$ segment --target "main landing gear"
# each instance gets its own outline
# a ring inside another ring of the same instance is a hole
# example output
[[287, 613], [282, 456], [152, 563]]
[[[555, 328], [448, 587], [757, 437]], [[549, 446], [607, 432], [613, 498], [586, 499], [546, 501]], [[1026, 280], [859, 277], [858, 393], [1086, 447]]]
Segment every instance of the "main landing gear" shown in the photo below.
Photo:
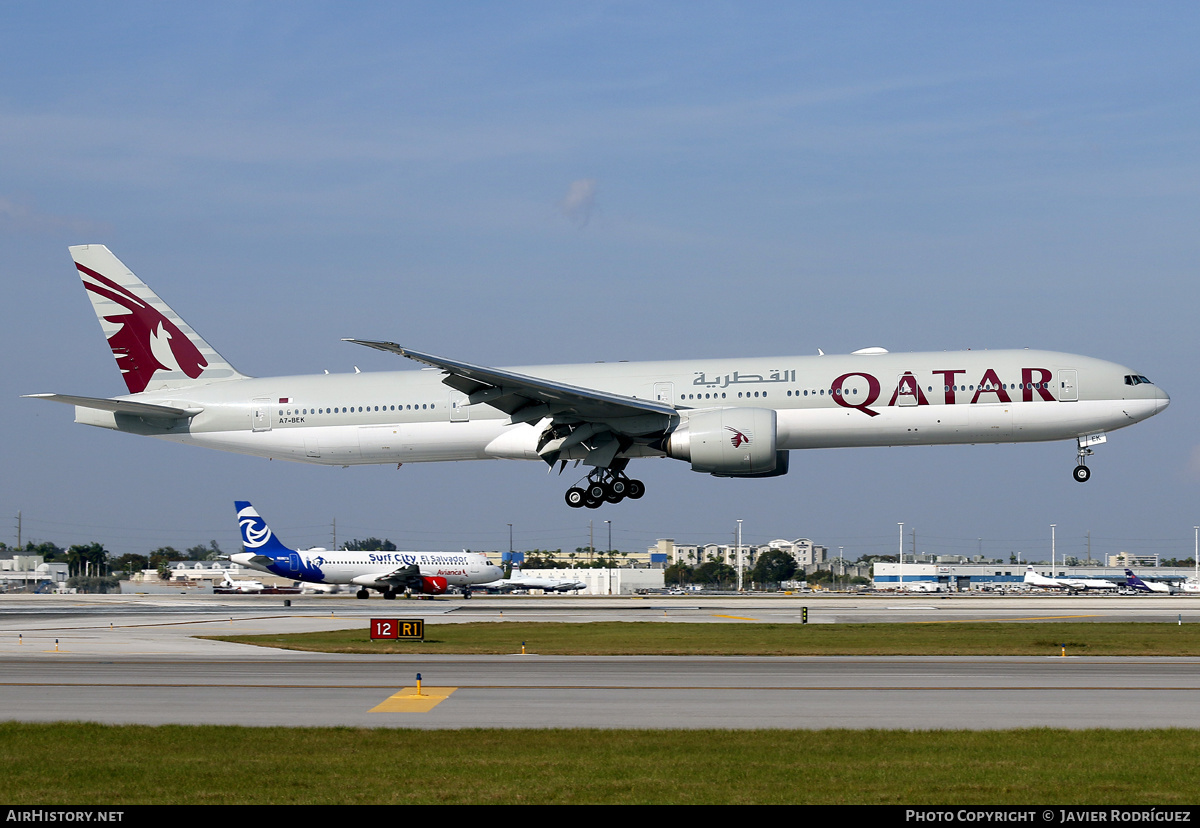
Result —
[[[390, 588], [381, 590], [382, 597], [386, 600], [395, 600], [400, 594], [404, 594], [408, 598], [412, 597], [411, 589], [399, 589]], [[355, 598], [364, 600], [369, 599], [370, 591], [366, 588], [362, 586], [355, 594]]]
[[567, 504], [573, 508], [587, 507], [594, 509], [606, 502], [615, 504], [626, 498], [640, 499], [645, 493], [645, 485], [639, 480], [629, 478], [623, 471], [614, 471], [610, 469], [595, 469], [589, 474], [586, 485], [582, 487], [573, 487], [566, 492], [565, 499]]

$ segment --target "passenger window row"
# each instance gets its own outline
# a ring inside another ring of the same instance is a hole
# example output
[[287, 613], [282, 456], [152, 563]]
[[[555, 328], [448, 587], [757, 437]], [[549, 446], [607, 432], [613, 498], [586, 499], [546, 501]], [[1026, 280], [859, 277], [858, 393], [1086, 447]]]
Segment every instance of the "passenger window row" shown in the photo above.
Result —
[[431, 410], [436, 409], [436, 404], [408, 404], [410, 405], [357, 406], [324, 408], [278, 409], [279, 416], [288, 416], [343, 413], [362, 413], [386, 411]]

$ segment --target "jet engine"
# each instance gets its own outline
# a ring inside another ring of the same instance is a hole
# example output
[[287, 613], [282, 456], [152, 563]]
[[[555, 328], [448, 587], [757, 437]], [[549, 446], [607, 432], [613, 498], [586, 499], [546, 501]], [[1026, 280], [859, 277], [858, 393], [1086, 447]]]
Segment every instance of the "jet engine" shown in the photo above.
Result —
[[753, 408], [726, 408], [693, 413], [666, 438], [665, 449], [668, 456], [690, 462], [693, 471], [725, 477], [766, 477], [786, 474], [788, 469], [788, 452], [776, 449], [776, 413], [773, 409]]

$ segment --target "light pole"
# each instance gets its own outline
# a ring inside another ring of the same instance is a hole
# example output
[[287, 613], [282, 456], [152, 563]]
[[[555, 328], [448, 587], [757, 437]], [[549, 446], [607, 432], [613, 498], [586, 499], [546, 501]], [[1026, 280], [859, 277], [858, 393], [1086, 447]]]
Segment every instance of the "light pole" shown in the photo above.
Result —
[[901, 590], [903, 583], [903, 549], [904, 533], [903, 531], [904, 523], [899, 521], [899, 552], [898, 563], [899, 583]]
[[742, 555], [742, 519], [737, 519], [737, 536], [736, 540], [737, 546], [738, 592], [743, 592]]
[[611, 530], [611, 520], [605, 520], [608, 530], [608, 545], [607, 554], [611, 564], [612, 553]]
[[1055, 561], [1055, 538], [1056, 524], [1051, 524], [1052, 534], [1052, 548], [1051, 577], [1054, 577]]

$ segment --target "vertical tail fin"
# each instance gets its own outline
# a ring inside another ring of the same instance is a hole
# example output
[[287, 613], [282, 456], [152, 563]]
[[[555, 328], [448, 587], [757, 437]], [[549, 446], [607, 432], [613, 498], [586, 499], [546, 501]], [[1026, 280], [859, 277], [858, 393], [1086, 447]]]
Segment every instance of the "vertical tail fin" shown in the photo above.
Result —
[[117, 363], [130, 393], [187, 386], [243, 376], [103, 245], [79, 245], [69, 249]]
[[235, 501], [239, 528], [242, 538], [243, 545], [247, 551], [255, 554], [272, 556], [293, 551], [281, 543], [264, 520], [250, 503], [246, 501]]

